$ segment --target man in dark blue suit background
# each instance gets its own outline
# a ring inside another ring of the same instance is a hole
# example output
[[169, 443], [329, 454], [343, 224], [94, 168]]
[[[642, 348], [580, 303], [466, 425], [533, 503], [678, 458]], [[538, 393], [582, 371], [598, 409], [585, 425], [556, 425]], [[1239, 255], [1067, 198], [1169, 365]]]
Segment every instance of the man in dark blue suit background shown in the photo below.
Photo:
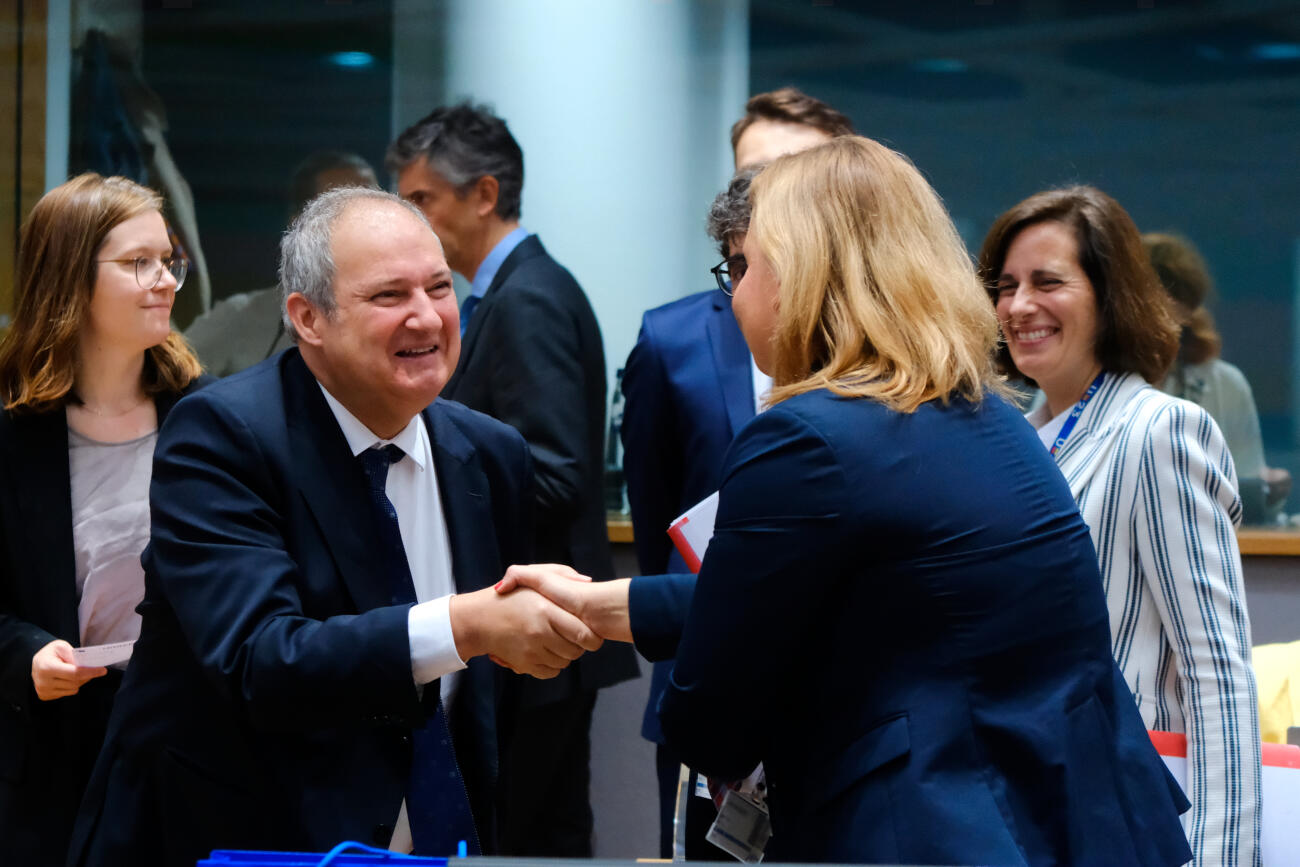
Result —
[[[489, 654], [516, 670], [551, 678], [584, 650], [600, 645], [582, 624], [534, 594], [505, 607], [490, 589], [509, 563], [530, 559], [531, 462], [523, 440], [509, 427], [438, 397], [460, 355], [458, 317], [450, 274], [439, 241], [417, 209], [387, 193], [353, 188], [328, 192], [309, 205], [283, 240], [281, 274], [287, 322], [299, 345], [178, 404], [160, 434], [151, 491], [152, 538], [143, 558], [147, 585], [142, 629], [73, 838], [73, 864], [190, 864], [213, 848], [325, 850], [344, 838], [428, 851], [422, 840], [477, 838], [493, 852], [499, 746], [496, 719], [502, 676]], [[454, 778], [458, 769], [465, 788], [428, 789]]]
[[[445, 245], [449, 267], [472, 282], [462, 310], [463, 358], [443, 394], [512, 426], [524, 437], [533, 460], [536, 480], [533, 554], [539, 561], [567, 564], [598, 580], [613, 576], [603, 493], [606, 395], [606, 372], [601, 333], [589, 300], [575, 279], [520, 222], [524, 172], [523, 152], [504, 121], [483, 107], [465, 103], [440, 107], [404, 131], [390, 147], [386, 161], [402, 197], [421, 208]], [[634, 655], [625, 647], [611, 645], [576, 662], [559, 677], [544, 682], [522, 677], [510, 685], [516, 708], [503, 723], [501, 854], [526, 856], [591, 857], [593, 816], [589, 800], [590, 727], [598, 689], [638, 676]]]
[[[719, 288], [695, 294], [645, 312], [637, 342], [626, 363], [622, 383], [625, 405], [621, 430], [624, 449], [624, 468], [640, 574], [689, 572], [665, 533], [670, 521], [719, 488], [723, 458], [733, 438], [756, 413], [759, 399], [771, 381], [756, 368], [733, 314], [728, 289], [744, 275], [743, 240], [749, 224], [748, 186], [761, 164], [782, 154], [801, 150], [854, 130], [846, 116], [819, 100], [788, 87], [751, 97], [732, 131], [732, 147], [738, 174], [714, 201], [708, 219], [709, 235], [718, 243], [723, 261], [714, 271]], [[660, 856], [671, 857], [673, 819], [680, 760], [665, 744], [656, 712], [672, 663], [655, 663], [641, 734], [655, 743], [660, 800]], [[701, 842], [704, 828], [687, 838], [688, 858], [726, 856]], [[704, 819], [712, 812], [712, 802], [701, 798]]]

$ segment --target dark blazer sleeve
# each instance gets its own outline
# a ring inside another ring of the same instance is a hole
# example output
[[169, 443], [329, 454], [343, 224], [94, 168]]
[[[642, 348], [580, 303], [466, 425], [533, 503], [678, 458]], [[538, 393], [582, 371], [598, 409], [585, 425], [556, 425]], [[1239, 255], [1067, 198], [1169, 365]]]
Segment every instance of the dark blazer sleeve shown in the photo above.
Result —
[[625, 402], [621, 433], [624, 450], [623, 466], [635, 535], [635, 547], [642, 575], [660, 574], [667, 569], [672, 547], [666, 532], [668, 526], [678, 515], [685, 471], [680, 438], [673, 433], [676, 428], [671, 390], [650, 316], [645, 316], [636, 343], [627, 360], [623, 374], [622, 387]]
[[585, 373], [582, 360], [586, 357], [572, 313], [547, 292], [527, 285], [511, 285], [507, 302], [493, 305], [478, 341], [490, 352], [492, 415], [522, 433], [533, 457], [534, 481], [539, 512], [555, 523], [571, 521], [580, 513], [584, 496], [583, 465], [587, 447], [585, 419], [589, 411], [584, 392]]
[[[75, 601], [71, 588], [74, 581], [66, 429], [62, 413], [16, 417], [0, 409], [0, 703], [0, 717], [25, 710], [35, 698], [31, 675], [31, 658], [41, 647], [60, 637], [75, 640]], [[68, 635], [55, 633], [73, 629]], [[69, 610], [62, 611], [61, 600]]]
[[58, 637], [14, 613], [17, 607], [14, 584], [24, 577], [14, 565], [12, 555], [2, 534], [0, 534], [0, 701], [7, 707], [0, 707], [0, 717], [10, 711], [19, 712], [35, 697], [32, 679], [32, 658], [38, 650]]
[[764, 727], [701, 725], [700, 720], [729, 718], [737, 708], [757, 706], [774, 686], [799, 675], [793, 666], [808, 655], [808, 644], [815, 640], [819, 611], [829, 604], [840, 569], [840, 514], [847, 482], [831, 448], [813, 427], [793, 413], [778, 406], [760, 416], [740, 433], [729, 454], [714, 533], [701, 568], [669, 682], [660, 706], [660, 721], [668, 743], [676, 748], [686, 764], [716, 778], [735, 781], [750, 773], [761, 759]]
[[[291, 532], [320, 544], [319, 534], [288, 520], [287, 498], [302, 496], [283, 474], [284, 455], [274, 459], [265, 452], [266, 438], [254, 436], [243, 417], [205, 391], [177, 403], [160, 434], [151, 485], [152, 539], [144, 555], [147, 578], [158, 584], [201, 668], [223, 696], [257, 727], [307, 729], [357, 722], [373, 714], [418, 715], [418, 700], [411, 673], [406, 606], [384, 606], [354, 614], [313, 617], [304, 610], [304, 597], [323, 598], [338, 591], [336, 574], [303, 575], [286, 539]], [[328, 612], [349, 609], [342, 602]], [[358, 516], [358, 533], [367, 524]]]
[[649, 661], [658, 662], [671, 660], [676, 654], [684, 624], [692, 601], [697, 576], [687, 573], [642, 576], [632, 579], [629, 588], [629, 609], [630, 625], [636, 649]]

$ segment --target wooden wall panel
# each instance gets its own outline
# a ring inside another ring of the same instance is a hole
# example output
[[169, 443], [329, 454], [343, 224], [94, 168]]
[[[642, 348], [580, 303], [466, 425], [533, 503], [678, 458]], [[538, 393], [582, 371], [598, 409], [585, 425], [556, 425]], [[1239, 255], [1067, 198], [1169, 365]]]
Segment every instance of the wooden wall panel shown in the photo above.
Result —
[[44, 174], [47, 40], [46, 36], [47, 0], [15, 0], [0, 4], [0, 318], [5, 324], [12, 307], [16, 245], [21, 219], [44, 192]]

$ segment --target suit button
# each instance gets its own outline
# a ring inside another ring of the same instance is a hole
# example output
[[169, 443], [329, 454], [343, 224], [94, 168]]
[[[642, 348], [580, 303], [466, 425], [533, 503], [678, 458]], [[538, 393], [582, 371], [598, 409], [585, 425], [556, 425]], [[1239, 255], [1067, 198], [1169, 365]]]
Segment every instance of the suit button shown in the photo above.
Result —
[[386, 847], [390, 844], [394, 830], [394, 826], [387, 824], [379, 824], [374, 827], [372, 834], [372, 843], [377, 846], [382, 847]]
[[403, 745], [409, 745], [412, 739], [410, 734], [405, 734], [400, 735], [400, 740]]

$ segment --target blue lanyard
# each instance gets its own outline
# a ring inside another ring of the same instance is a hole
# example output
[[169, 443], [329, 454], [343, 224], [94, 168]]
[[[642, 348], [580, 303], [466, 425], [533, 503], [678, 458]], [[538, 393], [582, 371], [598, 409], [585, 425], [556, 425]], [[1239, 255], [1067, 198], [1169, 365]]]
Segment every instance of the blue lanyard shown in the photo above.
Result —
[[1049, 451], [1050, 455], [1055, 456], [1057, 452], [1066, 441], [1072, 432], [1089, 401], [1101, 386], [1106, 373], [1102, 370], [1092, 382], [1083, 395], [1074, 407], [1062, 427]]

